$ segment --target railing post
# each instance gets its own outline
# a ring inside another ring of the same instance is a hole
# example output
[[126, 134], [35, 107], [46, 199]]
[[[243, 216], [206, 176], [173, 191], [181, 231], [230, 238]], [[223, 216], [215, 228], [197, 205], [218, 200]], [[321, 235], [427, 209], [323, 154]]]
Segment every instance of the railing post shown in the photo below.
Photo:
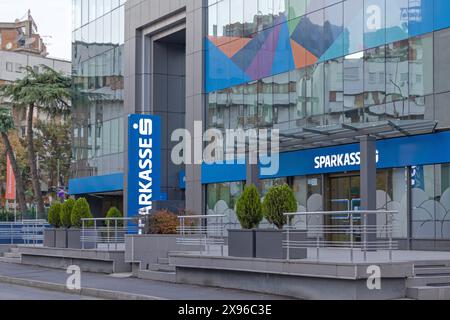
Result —
[[220, 219], [220, 237], [222, 238], [221, 243], [221, 255], [223, 258], [224, 254], [225, 236], [225, 228], [223, 222], [223, 216], [221, 216]]
[[393, 222], [393, 216], [392, 212], [390, 213], [389, 214], [389, 257], [391, 263], [393, 259]]
[[351, 247], [351, 262], [355, 261], [354, 260], [354, 218], [353, 211], [350, 215], [350, 233], [351, 241], [350, 239]]
[[368, 221], [367, 216], [368, 212], [366, 210], [364, 213], [364, 217], [363, 221], [364, 225], [363, 229], [364, 239], [363, 247], [364, 255], [364, 260], [366, 263], [367, 259], [367, 244], [368, 246], [367, 240], [368, 242], [367, 225]]
[[[291, 222], [292, 224], [291, 218], [290, 220], [288, 216], [288, 221], [287, 238], [287, 260], [290, 261], [290, 236]], [[285, 248], [281, 249], [284, 250], [284, 249]]]
[[85, 248], [85, 224], [83, 219], [82, 221], [82, 240], [81, 238], [82, 247], [83, 251]]
[[316, 253], [317, 259], [319, 262], [320, 258], [320, 232], [317, 232], [316, 241]]
[[[118, 234], [118, 225], [119, 221], [117, 220], [115, 220], [115, 227], [114, 225], [115, 229], [115, 251], [117, 251], [117, 245], [119, 241]], [[125, 242], [125, 232], [124, 234], [124, 244]]]
[[110, 248], [110, 220], [108, 219], [106, 220], [107, 224], [107, 247], [109, 251]]

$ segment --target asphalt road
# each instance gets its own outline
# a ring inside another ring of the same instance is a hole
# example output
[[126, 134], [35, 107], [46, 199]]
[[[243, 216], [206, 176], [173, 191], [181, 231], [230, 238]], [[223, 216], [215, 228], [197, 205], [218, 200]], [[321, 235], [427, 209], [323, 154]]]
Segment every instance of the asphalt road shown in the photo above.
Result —
[[[119, 292], [127, 294], [132, 294], [148, 296], [161, 299], [176, 300], [240, 300], [244, 301], [249, 300], [282, 300], [287, 298], [273, 295], [235, 290], [225, 289], [161, 282], [131, 278], [126, 278], [122, 279], [101, 274], [96, 274], [83, 272], [81, 275], [81, 284], [82, 288], [87, 288]], [[53, 269], [17, 264], [0, 263], [0, 276], [35, 281], [51, 283], [65, 286], [68, 276], [65, 270]], [[5, 284], [0, 281], [0, 299], [3, 299], [2, 293], [7, 294], [8, 290], [3, 290]], [[70, 295], [64, 294], [60, 296], [70, 297]]]
[[0, 300], [93, 300], [93, 298], [74, 295], [63, 293], [44, 290], [2, 283], [0, 283]]

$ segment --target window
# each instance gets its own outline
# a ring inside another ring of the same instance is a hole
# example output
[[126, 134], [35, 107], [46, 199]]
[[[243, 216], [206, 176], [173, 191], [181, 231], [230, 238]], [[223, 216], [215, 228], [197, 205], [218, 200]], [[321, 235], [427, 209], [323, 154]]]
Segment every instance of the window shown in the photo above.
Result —
[[15, 72], [18, 73], [22, 73], [22, 65], [23, 64], [17, 63], [15, 65]]
[[13, 63], [9, 62], [6, 62], [6, 70], [9, 72], [13, 72]]

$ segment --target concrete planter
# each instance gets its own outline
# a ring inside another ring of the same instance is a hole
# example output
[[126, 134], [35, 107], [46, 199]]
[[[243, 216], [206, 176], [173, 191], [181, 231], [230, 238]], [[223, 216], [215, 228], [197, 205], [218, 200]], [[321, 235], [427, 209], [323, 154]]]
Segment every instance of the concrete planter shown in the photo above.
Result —
[[[149, 265], [157, 263], [159, 258], [169, 258], [169, 252], [174, 252], [185, 251], [186, 247], [177, 243], [177, 239], [180, 238], [180, 235], [125, 235], [125, 261], [129, 263], [136, 263], [141, 265], [142, 269], [146, 269]], [[190, 246], [188, 250], [199, 251], [203, 250], [203, 246]]]
[[228, 255], [231, 257], [248, 258], [252, 258], [256, 257], [255, 232], [255, 230], [228, 230]]
[[67, 248], [67, 230], [65, 229], [56, 229], [55, 232], [55, 247], [58, 248]]
[[80, 230], [79, 229], [80, 234], [80, 238], [83, 235], [85, 240], [84, 243], [81, 243], [82, 248], [90, 250], [91, 249], [97, 249], [97, 245], [99, 242], [100, 237], [101, 239], [101, 232], [97, 230], [96, 230], [88, 229], [90, 230], [85, 230], [84, 233]]
[[55, 247], [55, 229], [45, 229], [44, 232], [44, 247], [53, 248]]
[[[287, 259], [287, 249], [283, 249], [283, 241], [287, 239], [287, 234], [280, 230], [261, 229], [255, 231], [256, 258], [267, 259], [276, 259], [283, 260]], [[290, 259], [307, 259], [307, 249], [290, 249]], [[290, 241], [305, 241], [307, 236], [306, 231], [303, 233], [294, 233], [290, 234]]]
[[67, 232], [67, 247], [70, 249], [80, 249], [82, 248], [81, 241], [81, 230], [79, 229], [68, 229]]

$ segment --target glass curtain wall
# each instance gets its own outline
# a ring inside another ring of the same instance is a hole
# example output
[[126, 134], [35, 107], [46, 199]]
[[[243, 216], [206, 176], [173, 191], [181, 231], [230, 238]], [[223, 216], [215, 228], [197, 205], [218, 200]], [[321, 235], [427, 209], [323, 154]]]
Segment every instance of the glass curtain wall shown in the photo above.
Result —
[[125, 0], [73, 0], [74, 23], [73, 28], [73, 42], [72, 46], [73, 76], [75, 89], [79, 91], [80, 95], [73, 102], [74, 113], [73, 118], [73, 146], [74, 162], [72, 168], [72, 177], [79, 177], [104, 175], [123, 171], [124, 132], [123, 113], [123, 92], [124, 88], [123, 75], [124, 16], [124, 6]]

